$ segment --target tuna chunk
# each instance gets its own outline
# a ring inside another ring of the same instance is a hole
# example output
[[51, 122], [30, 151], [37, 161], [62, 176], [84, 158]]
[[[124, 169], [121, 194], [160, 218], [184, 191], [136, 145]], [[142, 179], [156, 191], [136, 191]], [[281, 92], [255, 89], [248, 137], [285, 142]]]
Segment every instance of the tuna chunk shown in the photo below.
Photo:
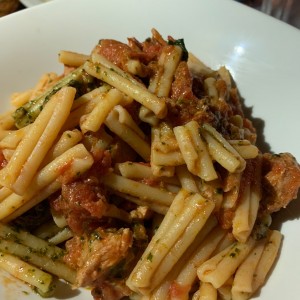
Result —
[[114, 271], [113, 269], [118, 267], [122, 260], [129, 255], [129, 251], [132, 245], [132, 234], [129, 228], [114, 230], [105, 230], [101, 228], [97, 228], [91, 235], [75, 236], [74, 238], [67, 242], [66, 246], [68, 251], [68, 255], [64, 257], [66, 262], [77, 269], [76, 286], [89, 286], [96, 282], [102, 282], [107, 277], [109, 273]]
[[265, 209], [270, 213], [276, 212], [282, 208], [286, 207], [290, 201], [297, 198], [298, 190], [300, 186], [300, 169], [299, 165], [296, 160], [292, 155], [288, 153], [274, 154], [267, 153], [263, 155], [263, 172], [264, 176], [263, 181], [263, 204]]

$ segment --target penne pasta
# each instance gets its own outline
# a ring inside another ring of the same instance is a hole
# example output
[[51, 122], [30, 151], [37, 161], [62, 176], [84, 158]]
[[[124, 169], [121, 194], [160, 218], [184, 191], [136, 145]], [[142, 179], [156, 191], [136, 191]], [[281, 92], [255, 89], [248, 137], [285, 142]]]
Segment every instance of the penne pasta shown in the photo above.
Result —
[[7, 166], [0, 171], [0, 178], [1, 184], [10, 188], [21, 195], [27, 188], [34, 175], [34, 173], [40, 165], [47, 152], [51, 146], [57, 134], [65, 121], [75, 96], [75, 89], [71, 88], [61, 90], [47, 105], [37, 120], [27, 133], [18, 146]]
[[103, 184], [112, 189], [125, 194], [136, 197], [144, 201], [154, 202], [158, 204], [163, 204], [161, 205], [169, 206], [172, 202], [174, 198], [174, 194], [160, 188], [153, 187], [118, 175], [113, 173], [110, 173], [101, 180], [103, 180]]
[[244, 170], [246, 164], [245, 161], [238, 153], [214, 128], [207, 124], [204, 123], [202, 133], [204, 137], [208, 144], [208, 148], [210, 153], [215, 160], [231, 173], [239, 172]]
[[199, 133], [199, 125], [194, 121], [190, 121], [189, 123], [183, 126], [179, 126], [174, 128], [174, 133], [176, 137], [181, 153], [189, 171], [193, 174], [198, 176], [203, 179], [207, 181], [213, 180], [217, 178], [216, 172], [214, 168], [212, 160], [209, 155], [206, 146], [203, 141]]
[[158, 71], [151, 80], [150, 84], [148, 89], [159, 97], [167, 97], [169, 96], [173, 79], [177, 67], [180, 62], [182, 55], [182, 50], [179, 46], [171, 47], [165, 47], [160, 56], [158, 60]]
[[46, 271], [59, 276], [65, 280], [71, 283], [75, 282], [75, 272], [65, 264], [63, 262], [32, 252], [32, 250], [23, 244], [19, 244], [13, 241], [7, 240], [2, 239], [0, 245], [0, 251], [4, 252], [8, 252], [13, 255], [17, 256], [21, 258], [26, 257], [28, 262], [34, 264], [34, 265], [43, 269]]
[[[1, 212], [0, 217], [4, 222], [10, 221], [27, 211], [31, 208], [39, 203], [55, 192], [60, 189], [63, 181], [78, 176], [88, 170], [94, 162], [92, 156], [90, 155], [82, 144], [78, 144], [64, 153], [42, 169], [41, 169], [33, 179], [29, 190], [21, 196], [14, 193], [9, 196], [0, 203], [0, 208]], [[61, 177], [61, 170], [66, 168], [66, 162], [68, 166], [65, 176], [65, 179]]]
[[58, 55], [59, 61], [65, 65], [73, 67], [80, 67], [85, 61], [89, 59], [89, 56], [87, 55], [76, 53], [77, 52], [67, 51], [61, 50]]
[[246, 257], [255, 245], [255, 239], [250, 238], [246, 243], [235, 243], [222, 251], [202, 264], [197, 271], [198, 276], [201, 281], [211, 283], [216, 289], [221, 287], [230, 277], [230, 276], [234, 274], [236, 270]]
[[151, 138], [152, 139], [151, 144], [151, 165], [162, 166], [176, 166], [184, 164], [183, 157], [179, 149], [175, 136], [171, 127], [168, 124], [161, 122], [158, 127], [152, 127]]
[[86, 62], [84, 65], [84, 69], [91, 75], [104, 81], [113, 86], [130, 97], [134, 99], [155, 113], [159, 118], [163, 118], [166, 114], [166, 106], [165, 102], [152, 94], [138, 84], [129, 80], [125, 77], [123, 77], [110, 69], [102, 65], [98, 64], [93, 64], [90, 62]]
[[83, 133], [88, 132], [86, 131], [91, 131], [95, 132], [99, 130], [101, 126], [105, 121], [108, 115], [113, 109], [122, 99], [122, 95], [119, 91], [115, 89], [110, 89], [104, 97], [100, 96], [98, 102], [91, 112], [87, 115], [82, 118], [84, 119], [80, 121], [80, 126]]
[[[132, 272], [128, 279], [127, 284], [133, 289], [145, 295], [155, 288], [171, 269], [175, 262], [182, 256], [184, 252], [191, 243], [197, 234], [203, 227], [214, 207], [213, 203], [206, 200], [198, 194], [189, 195], [188, 191], [182, 190], [178, 194], [174, 200], [159, 229], [150, 242], [141, 259]], [[179, 213], [183, 205], [186, 205], [185, 210]], [[159, 239], [162, 234], [164, 235], [163, 241]], [[152, 277], [154, 272], [156, 273], [156, 277]]]
[[183, 189], [184, 189], [191, 192], [197, 193], [199, 192], [199, 188], [193, 175], [193, 174], [190, 173], [185, 165], [181, 165], [183, 166], [178, 166], [176, 169], [176, 173], [179, 180]]
[[66, 50], [58, 52], [63, 71], [61, 75], [50, 72], [41, 76], [35, 86], [11, 96], [11, 104], [16, 108], [0, 116], [0, 267], [30, 285], [44, 297], [53, 296], [55, 279], [67, 281], [75, 289], [82, 287], [90, 290], [94, 299], [181, 300], [202, 300], [207, 299], [244, 300], [253, 298], [266, 281], [279, 253], [282, 237], [280, 232], [272, 229], [272, 215], [296, 197], [300, 186], [300, 165], [290, 153], [275, 154], [265, 153], [256, 145], [257, 133], [251, 121], [245, 117], [238, 90], [229, 71], [225, 66], [212, 70], [187, 50], [183, 39], [164, 38], [153, 28], [151, 37], [142, 42], [128, 37], [128, 44], [112, 39], [101, 39], [87, 55]]
[[255, 271], [259, 261], [261, 257], [266, 243], [266, 239], [263, 239], [257, 243], [257, 244], [237, 270], [236, 275], [235, 273], [234, 280], [232, 286], [232, 298], [238, 300], [245, 300], [249, 299], [251, 294], [253, 293], [253, 289], [252, 285], [255, 275]]
[[38, 268], [25, 262], [19, 258], [9, 254], [0, 251], [0, 268], [6, 271], [15, 277], [37, 288], [39, 293], [45, 296], [49, 296], [53, 294], [54, 289], [53, 278], [50, 274], [44, 272]]
[[253, 293], [257, 292], [258, 289], [262, 286], [265, 281], [266, 276], [267, 276], [271, 269], [274, 263], [281, 245], [282, 239], [282, 235], [279, 231], [275, 230], [272, 230], [269, 234], [268, 240], [266, 245], [263, 251], [260, 259], [257, 266], [255, 273], [253, 277], [253, 281], [252, 285]]
[[254, 145], [253, 145], [247, 140], [231, 140], [229, 142], [238, 153], [245, 159], [252, 159], [258, 156], [259, 152], [258, 148]]
[[233, 230], [233, 234], [238, 241], [246, 242], [251, 233], [255, 223], [257, 217], [259, 206], [260, 200], [261, 202], [262, 193], [260, 185], [261, 179], [261, 156], [254, 163], [254, 168], [255, 168], [253, 181], [245, 187], [239, 200], [239, 203], [236, 209], [235, 214], [232, 223]]
[[193, 294], [192, 300], [217, 300], [218, 298], [218, 294], [216, 289], [209, 283], [204, 282], [200, 284], [200, 287], [198, 291]]
[[33, 91], [34, 90], [30, 89], [23, 92], [19, 93], [13, 95], [11, 99], [11, 104], [16, 107], [19, 107], [30, 101], [31, 97], [32, 97]]
[[117, 106], [110, 112], [106, 119], [105, 124], [110, 130], [116, 134], [137, 152], [144, 160], [149, 161], [150, 159], [150, 147], [148, 143], [145, 139], [145, 136], [132, 119], [125, 109], [120, 106]]
[[5, 137], [4, 136], [0, 142], [0, 147], [6, 149], [15, 149], [23, 138], [25, 134], [29, 131], [30, 127], [30, 126], [31, 125], [27, 126], [18, 130], [10, 131]]

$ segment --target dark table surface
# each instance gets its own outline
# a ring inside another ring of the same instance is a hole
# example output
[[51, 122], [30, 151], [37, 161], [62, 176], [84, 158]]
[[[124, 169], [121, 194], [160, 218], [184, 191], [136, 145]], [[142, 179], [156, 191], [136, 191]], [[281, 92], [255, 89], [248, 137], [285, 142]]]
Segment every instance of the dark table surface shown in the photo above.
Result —
[[254, 8], [272, 16], [281, 20], [295, 27], [300, 29], [300, 0], [234, 0]]
[[[300, 29], [300, 0], [233, 0], [261, 11], [272, 16], [281, 20], [295, 27]], [[20, 2], [17, 7], [14, 8], [14, 10], [27, 9]], [[0, 17], [1, 15], [1, 9], [0, 11]]]

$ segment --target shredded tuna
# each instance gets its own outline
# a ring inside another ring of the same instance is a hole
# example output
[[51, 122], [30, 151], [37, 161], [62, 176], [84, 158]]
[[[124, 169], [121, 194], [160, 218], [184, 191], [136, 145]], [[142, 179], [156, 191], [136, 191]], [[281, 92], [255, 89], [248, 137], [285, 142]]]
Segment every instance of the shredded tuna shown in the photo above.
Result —
[[132, 292], [126, 285], [124, 280], [111, 280], [109, 281], [100, 281], [100, 283], [95, 282], [95, 287], [93, 288], [92, 293], [94, 300], [118, 300], [122, 299], [127, 296], [131, 296]]
[[101, 228], [98, 228], [89, 235], [85, 234], [81, 236], [76, 236], [67, 242], [66, 246], [68, 253], [64, 260], [72, 266], [76, 266], [77, 271], [76, 284], [78, 286], [88, 286], [97, 281], [103, 282], [110, 272], [117, 272], [116, 268], [121, 268], [120, 264], [124, 258], [129, 256], [129, 252], [132, 245], [132, 233], [128, 228], [116, 230], [105, 230]]
[[[144, 64], [149, 64], [153, 60], [157, 59], [159, 53], [162, 46], [159, 43], [151, 41], [151, 42], [147, 41], [142, 44], [135, 43], [131, 39], [131, 47], [125, 44], [115, 40], [107, 39], [102, 39], [99, 44], [94, 50], [95, 52], [100, 54], [123, 70], [128, 71], [127, 65], [128, 61], [132, 59], [136, 59], [140, 61]], [[151, 71], [146, 69], [145, 69], [145, 74]], [[141, 47], [142, 49], [138, 48]]]
[[107, 209], [108, 206], [104, 192], [99, 185], [95, 185], [90, 178], [90, 180], [80, 181], [76, 181], [69, 184], [64, 184], [62, 187], [62, 191], [61, 196], [52, 201], [52, 208], [59, 213], [62, 213], [65, 217], [69, 226], [74, 233], [81, 234], [86, 230], [94, 227]]
[[264, 193], [263, 198], [263, 204], [266, 210], [270, 213], [275, 212], [285, 207], [289, 204], [291, 200], [297, 198], [298, 191], [300, 187], [300, 167], [295, 158], [291, 154], [287, 153], [283, 153], [276, 155], [267, 153], [263, 155], [263, 170], [264, 174], [263, 183], [263, 189]]
[[172, 84], [171, 98], [174, 99], [183, 99], [188, 100], [197, 99], [194, 94], [192, 88], [193, 90], [193, 80], [192, 75], [191, 75], [186, 62], [182, 61], [183, 62], [180, 62], [176, 70], [175, 76], [174, 80]]

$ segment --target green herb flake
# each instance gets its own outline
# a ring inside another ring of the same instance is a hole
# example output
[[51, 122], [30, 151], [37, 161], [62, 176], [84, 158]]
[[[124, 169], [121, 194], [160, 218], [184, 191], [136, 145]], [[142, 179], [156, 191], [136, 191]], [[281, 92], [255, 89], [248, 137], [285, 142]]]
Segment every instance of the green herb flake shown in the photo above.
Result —
[[169, 45], [179, 46], [182, 50], [182, 59], [183, 61], [187, 61], [188, 59], [188, 52], [185, 45], [184, 40], [185, 39], [178, 39], [174, 41], [170, 40], [168, 42]]
[[238, 247], [234, 248], [234, 250], [228, 255], [233, 258], [237, 256], [240, 252], [240, 249]]
[[147, 260], [151, 262], [152, 262], [153, 256], [154, 255], [150, 252], [147, 257]]

